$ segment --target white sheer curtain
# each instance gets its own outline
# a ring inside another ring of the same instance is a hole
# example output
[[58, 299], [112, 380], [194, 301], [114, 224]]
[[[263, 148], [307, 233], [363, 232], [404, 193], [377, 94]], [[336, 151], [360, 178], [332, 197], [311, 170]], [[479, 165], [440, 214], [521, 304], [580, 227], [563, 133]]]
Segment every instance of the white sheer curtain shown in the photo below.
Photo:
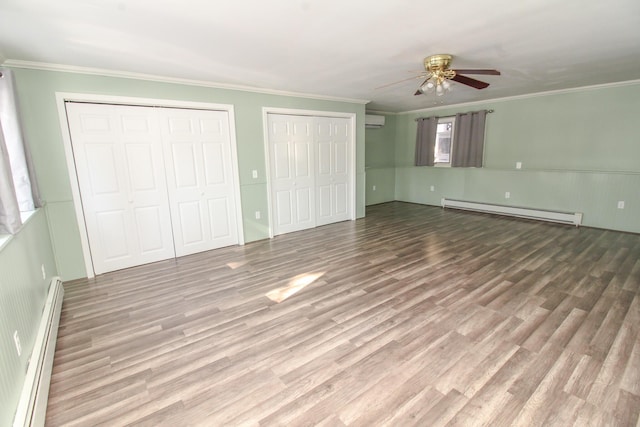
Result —
[[8, 153], [2, 133], [0, 131], [0, 234], [14, 234], [20, 228], [21, 224], [20, 212], [16, 196]]
[[28, 146], [23, 137], [12, 71], [5, 68], [0, 68], [0, 178], [2, 182], [0, 186], [0, 233], [15, 233], [21, 224], [20, 212], [32, 211], [41, 204], [29, 151]]

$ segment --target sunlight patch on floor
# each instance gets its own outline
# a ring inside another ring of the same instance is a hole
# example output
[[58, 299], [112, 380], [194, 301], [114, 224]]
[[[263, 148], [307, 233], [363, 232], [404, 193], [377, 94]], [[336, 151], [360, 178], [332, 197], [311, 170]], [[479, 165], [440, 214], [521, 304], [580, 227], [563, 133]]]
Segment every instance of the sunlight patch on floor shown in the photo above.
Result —
[[232, 269], [235, 269], [244, 265], [248, 262], [246, 261], [242, 261], [240, 262], [233, 262], [227, 263], [227, 266]]
[[326, 273], [324, 272], [320, 272], [318, 273], [306, 273], [293, 277], [287, 286], [272, 290], [265, 295], [274, 302], [279, 303], [285, 300], [311, 284]]

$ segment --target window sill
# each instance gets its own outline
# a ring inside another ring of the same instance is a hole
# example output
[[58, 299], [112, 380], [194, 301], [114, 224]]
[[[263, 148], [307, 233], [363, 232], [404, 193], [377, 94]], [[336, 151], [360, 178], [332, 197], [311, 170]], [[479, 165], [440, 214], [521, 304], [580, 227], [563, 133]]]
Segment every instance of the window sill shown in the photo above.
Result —
[[[38, 209], [31, 211], [21, 212], [21, 215], [22, 227], [18, 230], [18, 234], [20, 231], [37, 210]], [[0, 252], [4, 248], [13, 237], [15, 235], [5, 234], [0, 234]]]
[[12, 237], [11, 235], [0, 234], [0, 252]]
[[35, 210], [29, 211], [21, 212], [21, 220], [23, 224], [24, 225], [28, 220], [37, 210], [36, 208]]

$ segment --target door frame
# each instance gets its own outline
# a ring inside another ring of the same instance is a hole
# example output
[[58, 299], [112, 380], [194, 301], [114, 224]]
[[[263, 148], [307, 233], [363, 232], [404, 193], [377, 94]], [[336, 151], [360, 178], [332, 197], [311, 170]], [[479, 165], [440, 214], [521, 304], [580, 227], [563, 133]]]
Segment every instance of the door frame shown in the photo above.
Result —
[[351, 157], [349, 176], [349, 187], [351, 192], [351, 196], [349, 201], [350, 207], [349, 220], [356, 220], [356, 203], [357, 199], [356, 192], [356, 113], [334, 112], [330, 111], [312, 110], [271, 107], [262, 107], [263, 122], [264, 154], [265, 158], [268, 212], [269, 228], [269, 237], [274, 238], [273, 215], [273, 201], [271, 195], [272, 186], [271, 179], [270, 153], [268, 119], [269, 114], [337, 118], [345, 118], [350, 120], [350, 126], [349, 153]]
[[56, 92], [56, 101], [67, 166], [73, 201], [80, 237], [86, 273], [88, 278], [95, 277], [84, 213], [81, 202], [80, 189], [74, 158], [71, 137], [65, 105], [66, 102], [79, 102], [116, 105], [175, 108], [221, 111], [227, 112], [229, 119], [229, 132], [231, 145], [232, 175], [233, 182], [238, 239], [238, 245], [244, 245], [244, 231], [241, 205], [239, 172], [234, 106], [229, 104], [222, 104], [175, 100], [92, 94], [61, 92]]

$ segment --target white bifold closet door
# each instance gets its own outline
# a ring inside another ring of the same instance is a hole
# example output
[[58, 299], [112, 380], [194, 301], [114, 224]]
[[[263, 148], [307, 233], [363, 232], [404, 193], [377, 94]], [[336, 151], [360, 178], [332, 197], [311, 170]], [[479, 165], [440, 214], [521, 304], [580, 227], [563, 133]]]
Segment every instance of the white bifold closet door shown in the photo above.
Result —
[[321, 225], [347, 220], [351, 218], [351, 187], [350, 180], [351, 164], [350, 153], [351, 129], [350, 120], [346, 118], [320, 117], [277, 114], [268, 114], [268, 136], [273, 234], [277, 235], [310, 228]]
[[66, 108], [79, 187], [94, 272], [97, 274], [239, 243], [235, 217], [235, 193], [233, 185], [228, 116], [226, 112], [83, 103], [67, 103]]
[[270, 156], [271, 184], [274, 234], [281, 234], [315, 227], [314, 131], [313, 122], [307, 116], [274, 115], [268, 114]]
[[215, 111], [170, 109], [159, 109], [160, 119], [166, 165], [168, 189], [175, 246], [177, 256], [185, 255], [239, 243], [235, 213], [235, 200], [231, 161], [231, 151], [228, 116], [227, 112]]
[[323, 225], [350, 219], [350, 195], [349, 178], [350, 164], [349, 160], [350, 122], [347, 118], [315, 118], [317, 160], [316, 161], [316, 197], [317, 212], [316, 225]]

